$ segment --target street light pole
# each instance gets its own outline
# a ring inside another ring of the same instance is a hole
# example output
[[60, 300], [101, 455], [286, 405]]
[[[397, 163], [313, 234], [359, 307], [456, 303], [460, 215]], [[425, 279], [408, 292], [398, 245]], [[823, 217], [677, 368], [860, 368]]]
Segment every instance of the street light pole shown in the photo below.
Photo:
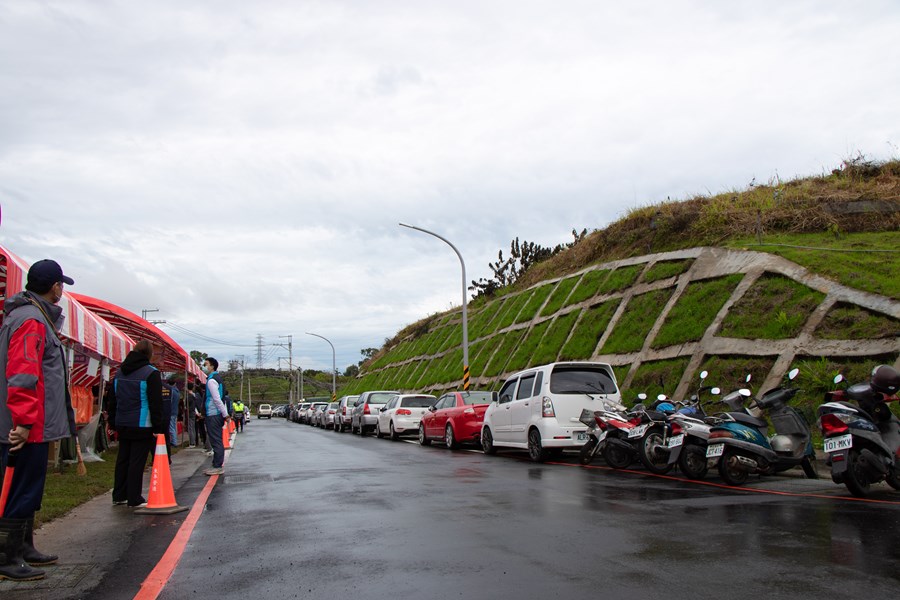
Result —
[[461, 265], [462, 275], [462, 326], [463, 348], [463, 389], [467, 391], [470, 385], [469, 360], [468, 349], [467, 303], [467, 286], [466, 269], [463, 257], [459, 251], [450, 241], [436, 233], [419, 227], [403, 223], [399, 223], [400, 226], [416, 230], [433, 236], [441, 240], [451, 247], [458, 257]]
[[332, 342], [323, 336], [314, 333], [306, 332], [306, 334], [320, 338], [328, 342], [332, 349], [333, 357], [333, 367], [332, 371], [333, 387], [332, 402], [336, 401], [336, 358], [334, 344], [333, 346]]

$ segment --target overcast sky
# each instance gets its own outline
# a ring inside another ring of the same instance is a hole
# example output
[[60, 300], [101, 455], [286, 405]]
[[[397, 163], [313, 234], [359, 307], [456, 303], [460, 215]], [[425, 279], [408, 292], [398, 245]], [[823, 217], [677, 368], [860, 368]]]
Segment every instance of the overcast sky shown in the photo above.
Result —
[[[0, 0], [0, 242], [28, 261], [54, 257], [77, 282], [71, 290], [105, 299], [139, 314], [142, 309], [160, 308], [150, 316], [242, 347], [212, 343], [163, 326], [182, 345], [225, 359], [244, 353], [254, 365], [256, 334], [271, 344], [292, 333], [295, 358], [306, 368], [330, 368], [331, 348], [306, 330], [333, 340], [340, 370], [411, 322], [462, 303], [457, 256], [438, 239], [397, 226], [400, 220], [433, 230], [454, 242], [465, 257], [470, 280], [490, 275], [487, 265], [516, 236], [547, 245], [570, 241], [572, 228], [601, 228], [639, 205], [744, 187], [750, 182], [827, 172], [858, 151], [876, 159], [900, 156], [900, 2], [764, 1], [445, 0], [209, 1]], [[270, 367], [287, 349], [265, 348]]]

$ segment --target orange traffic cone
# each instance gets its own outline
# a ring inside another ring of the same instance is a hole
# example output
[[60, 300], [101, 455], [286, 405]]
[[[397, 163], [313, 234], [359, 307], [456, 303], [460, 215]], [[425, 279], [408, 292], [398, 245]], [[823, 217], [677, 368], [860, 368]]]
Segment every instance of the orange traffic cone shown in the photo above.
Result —
[[176, 505], [169, 465], [169, 461], [164, 434], [157, 434], [157, 443], [154, 454], [154, 458], [151, 476], [149, 496], [146, 506], [135, 510], [135, 514], [172, 514], [188, 510], [189, 507]]
[[233, 419], [232, 419], [228, 421], [229, 427], [229, 434], [234, 433], [234, 432], [236, 428]]
[[230, 433], [229, 429], [227, 425], [223, 425], [222, 431], [223, 445], [224, 449], [231, 449], [230, 440]]

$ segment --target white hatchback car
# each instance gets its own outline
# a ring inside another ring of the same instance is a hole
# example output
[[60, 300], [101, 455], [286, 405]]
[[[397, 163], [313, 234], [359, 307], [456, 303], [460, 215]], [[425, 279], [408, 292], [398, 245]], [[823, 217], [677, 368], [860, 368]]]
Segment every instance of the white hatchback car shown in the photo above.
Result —
[[482, 446], [485, 454], [495, 454], [498, 447], [528, 450], [531, 460], [538, 462], [547, 459], [551, 453], [558, 454], [567, 448], [581, 448], [587, 440], [586, 426], [578, 420], [583, 409], [592, 411], [600, 409], [600, 398], [621, 403], [621, 398], [611, 366], [605, 363], [565, 362], [535, 367], [515, 374], [508, 378], [498, 394], [498, 399], [490, 404], [485, 414], [482, 430]]
[[388, 435], [393, 440], [397, 440], [403, 434], [418, 433], [419, 425], [423, 416], [427, 411], [437, 400], [435, 396], [422, 394], [417, 395], [411, 394], [400, 394], [392, 397], [384, 407], [380, 409], [376, 423], [375, 431], [378, 438]]

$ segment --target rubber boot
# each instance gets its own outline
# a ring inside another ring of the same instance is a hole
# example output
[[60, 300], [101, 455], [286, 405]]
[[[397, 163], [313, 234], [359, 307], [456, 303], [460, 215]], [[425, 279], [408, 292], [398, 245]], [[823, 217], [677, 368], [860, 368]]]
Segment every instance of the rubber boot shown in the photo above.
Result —
[[0, 579], [7, 579], [15, 581], [27, 581], [43, 579], [46, 573], [42, 570], [33, 568], [26, 563], [22, 555], [27, 519], [19, 519], [1, 518], [0, 523], [0, 549], [2, 549], [2, 561], [0, 561]]
[[36, 566], [44, 566], [53, 564], [58, 561], [58, 555], [47, 555], [37, 550], [34, 546], [33, 533], [34, 535], [34, 517], [27, 519], [23, 547], [23, 558], [29, 565]]

